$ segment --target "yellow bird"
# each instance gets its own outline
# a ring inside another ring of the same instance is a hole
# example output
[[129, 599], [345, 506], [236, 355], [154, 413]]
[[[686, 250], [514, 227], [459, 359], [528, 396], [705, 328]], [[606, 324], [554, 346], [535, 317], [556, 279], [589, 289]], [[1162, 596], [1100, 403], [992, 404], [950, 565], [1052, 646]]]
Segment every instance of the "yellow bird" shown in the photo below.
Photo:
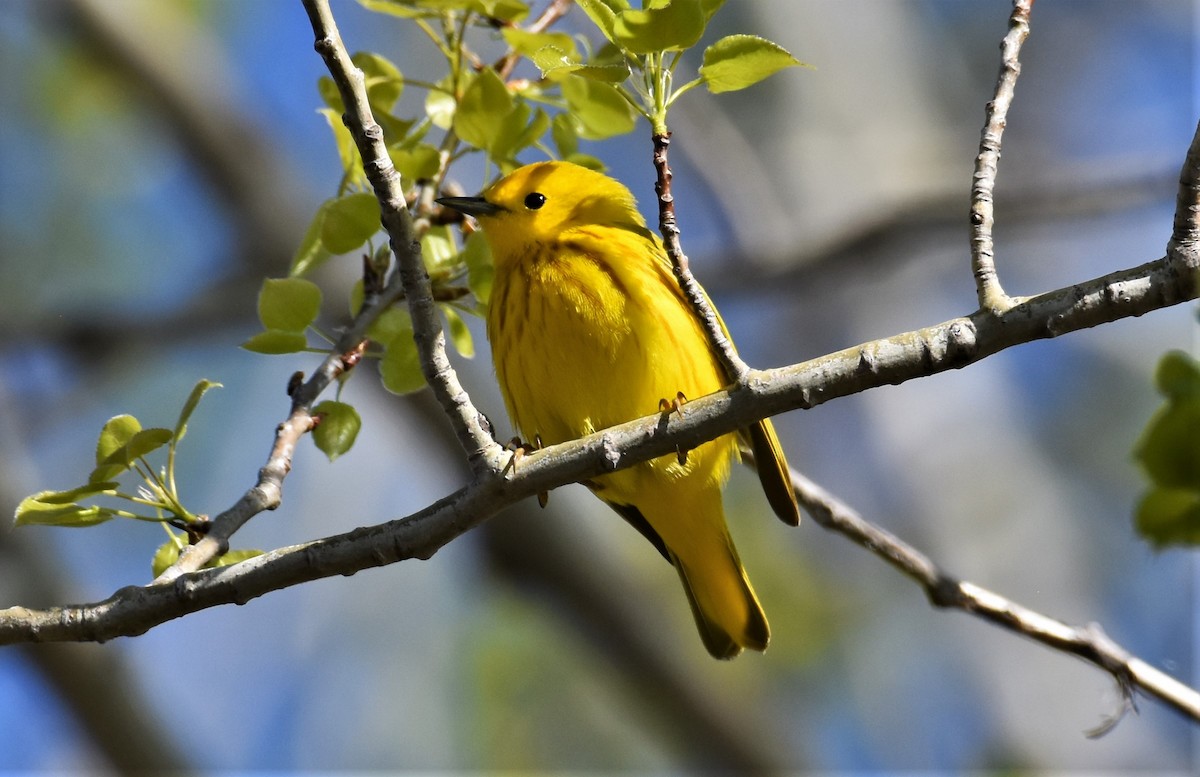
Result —
[[[647, 227], [628, 188], [606, 176], [568, 162], [545, 162], [524, 166], [493, 184], [480, 197], [447, 197], [437, 202], [477, 218], [494, 256], [495, 275], [487, 316], [487, 331], [498, 379], [510, 417], [525, 439], [553, 445], [655, 412], [664, 398], [697, 398], [720, 390], [728, 383], [699, 322], [682, 294], [660, 240]], [[589, 487], [652, 542], [678, 571], [706, 649], [716, 658], [730, 659], [746, 648], [763, 651], [769, 642], [769, 624], [736, 552], [723, 515], [722, 489], [738, 451], [737, 436], [731, 433], [681, 455], [664, 456], [590, 481]], [[741, 432], [755, 453], [762, 485], [774, 510], [787, 524], [800, 521], [784, 456], [770, 421], [762, 421]]]

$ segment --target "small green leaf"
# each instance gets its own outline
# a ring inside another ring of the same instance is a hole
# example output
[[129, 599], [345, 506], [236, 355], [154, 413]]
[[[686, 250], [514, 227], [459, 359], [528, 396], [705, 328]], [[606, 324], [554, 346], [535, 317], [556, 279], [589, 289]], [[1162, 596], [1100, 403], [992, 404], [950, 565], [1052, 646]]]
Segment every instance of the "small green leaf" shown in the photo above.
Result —
[[321, 291], [313, 282], [299, 278], [284, 278], [280, 279], [266, 279], [261, 287], [258, 299], [258, 315], [265, 329], [301, 333], [316, 319], [321, 301]]
[[380, 371], [383, 385], [390, 392], [403, 395], [418, 391], [426, 385], [411, 332], [406, 332], [399, 335], [387, 344], [384, 356], [380, 363]]
[[96, 495], [108, 494], [116, 489], [119, 484], [113, 480], [106, 482], [93, 482], [71, 489], [63, 491], [45, 491], [32, 495], [29, 499], [47, 505], [57, 505], [70, 504]]
[[111, 463], [97, 465], [89, 475], [88, 482], [92, 484], [108, 483], [129, 469], [129, 465], [124, 463], [116, 464]]
[[811, 67], [797, 59], [789, 52], [775, 43], [753, 35], [732, 35], [719, 40], [706, 48], [699, 74], [711, 93], [720, 93], [739, 90], [752, 85], [783, 69], [796, 66]]
[[406, 307], [397, 305], [386, 310], [370, 325], [367, 334], [370, 339], [377, 343], [385, 344], [390, 342], [403, 333], [407, 333], [411, 338], [412, 330], [412, 322], [410, 313]]
[[482, 0], [486, 16], [505, 22], [512, 22], [524, 18], [529, 12], [529, 5], [521, 0]]
[[324, 246], [333, 254], [343, 254], [360, 247], [373, 235], [381, 229], [381, 212], [377, 197], [372, 192], [355, 192], [329, 201], [324, 205], [326, 212], [322, 226], [321, 239]]
[[488, 244], [482, 233], [477, 231], [471, 234], [467, 239], [460, 255], [461, 260], [466, 264], [468, 272], [468, 286], [481, 306], [486, 306], [490, 297], [494, 274], [494, 268]]
[[449, 225], [438, 225], [430, 228], [420, 240], [422, 257], [426, 267], [431, 270], [451, 263], [455, 257], [455, 249], [451, 231]]
[[336, 112], [328, 108], [322, 108], [317, 111], [324, 116], [334, 136], [335, 142], [346, 178], [346, 184], [353, 186], [368, 187], [369, 183], [364, 172], [360, 155], [353, 138], [343, 121], [341, 112]]
[[394, 166], [406, 182], [414, 182], [431, 179], [438, 173], [441, 163], [439, 150], [434, 146], [425, 143], [421, 143], [410, 149], [395, 147], [389, 147], [389, 155]]
[[327, 212], [327, 204], [323, 204], [316, 212], [305, 233], [298, 248], [293, 256], [289, 271], [289, 277], [302, 277], [321, 265], [334, 255], [324, 245], [321, 239], [325, 217]]
[[636, 116], [631, 106], [615, 87], [608, 84], [572, 75], [562, 83], [562, 93], [580, 123], [579, 135], [585, 139], [598, 140], [632, 131], [636, 122]]
[[173, 437], [172, 430], [161, 428], [147, 428], [139, 431], [130, 439], [126, 445], [114, 452], [101, 464], [124, 464], [131, 465], [138, 459], [169, 443]]
[[615, 17], [611, 39], [625, 50], [637, 54], [645, 54], [686, 49], [696, 44], [704, 32], [706, 19], [699, 0], [671, 0], [671, 2], [646, 4], [642, 10], [623, 10]]
[[313, 416], [320, 416], [320, 422], [313, 430], [312, 435], [314, 443], [332, 461], [348, 451], [354, 443], [361, 426], [361, 418], [353, 406], [342, 402], [326, 400], [313, 407]]
[[340, 92], [335, 82], [328, 76], [321, 76], [318, 80], [318, 92], [324, 102], [328, 108], [339, 116], [345, 113], [344, 103], [341, 98]]
[[1161, 394], [1169, 398], [1183, 399], [1192, 396], [1200, 395], [1200, 363], [1184, 351], [1170, 351], [1161, 358], [1155, 374], [1155, 384]]
[[1135, 520], [1138, 534], [1155, 546], [1160, 548], [1170, 545], [1200, 546], [1200, 491], [1185, 489], [1152, 489], [1139, 503]]
[[560, 158], [565, 159], [578, 151], [578, 127], [576, 122], [568, 113], [560, 113], [555, 116], [551, 124], [551, 136]]
[[125, 414], [110, 418], [103, 426], [96, 446], [96, 461], [98, 465], [103, 464], [109, 460], [113, 453], [124, 448], [128, 443], [142, 428], [140, 422], [134, 416]]
[[[521, 141], [527, 130], [529, 118], [532, 112], [529, 106], [523, 103], [517, 103], [514, 107], [498, 124], [497, 130], [488, 149], [490, 157], [496, 160], [504, 160], [512, 158], [522, 148]], [[548, 116], [545, 123], [548, 127]]]
[[442, 310], [447, 320], [450, 338], [459, 354], [465, 358], [474, 358], [475, 352], [472, 335], [466, 323], [454, 308], [448, 305], [442, 305]]
[[115, 512], [110, 509], [97, 506], [82, 506], [74, 503], [66, 504], [39, 501], [36, 494], [21, 501], [15, 512], [15, 526], [28, 525], [60, 526], [78, 528], [96, 525], [115, 518]]
[[263, 555], [264, 551], [256, 549], [239, 549], [229, 551], [206, 564], [205, 568], [225, 567], [253, 558]]
[[277, 355], [301, 352], [307, 348], [307, 338], [303, 332], [297, 332], [277, 330], [267, 330], [256, 334], [241, 344], [242, 348], [249, 351], [269, 355]]
[[426, 95], [425, 102], [425, 112], [433, 125], [443, 130], [450, 129], [453, 123], [457, 107], [454, 96], [450, 89], [449, 77], [448, 76], [437, 83], [438, 88], [430, 89]]
[[157, 548], [152, 558], [152, 577], [157, 578], [177, 561], [182, 550], [175, 540], [168, 540]]
[[602, 160], [594, 156], [580, 153], [576, 153], [568, 156], [564, 160], [598, 172], [604, 172], [606, 167]]
[[1171, 401], [1157, 411], [1135, 447], [1134, 454], [1153, 483], [1160, 487], [1200, 489], [1200, 394], [1187, 399]]
[[180, 413], [174, 432], [174, 438], [177, 443], [184, 438], [187, 428], [187, 423], [202, 397], [211, 389], [223, 387], [221, 383], [202, 379], [193, 388]]
[[617, 14], [630, 8], [628, 0], [577, 0], [576, 4], [583, 10], [608, 40], [615, 42], [614, 30]]
[[351, 58], [354, 64], [363, 71], [369, 102], [372, 108], [389, 114], [403, 92], [404, 81], [401, 72], [391, 61], [380, 55], [369, 52], [356, 52]]
[[531, 32], [514, 26], [501, 31], [505, 40], [514, 51], [531, 58], [537, 51], [550, 47], [557, 49], [564, 55], [577, 61], [579, 56], [574, 39], [566, 33], [554, 32]]
[[488, 149], [499, 131], [501, 120], [509, 114], [513, 107], [513, 99], [506, 86], [497, 73], [490, 68], [484, 68], [467, 86], [454, 117], [453, 128], [463, 141], [479, 149]]

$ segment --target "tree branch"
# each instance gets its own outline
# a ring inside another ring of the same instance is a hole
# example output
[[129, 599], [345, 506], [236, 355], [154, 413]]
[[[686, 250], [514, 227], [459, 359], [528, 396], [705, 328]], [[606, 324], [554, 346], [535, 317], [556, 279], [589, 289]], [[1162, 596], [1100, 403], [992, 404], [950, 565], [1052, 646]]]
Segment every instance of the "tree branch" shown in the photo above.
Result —
[[949, 576], [924, 554], [883, 529], [865, 520], [851, 508], [793, 469], [792, 481], [798, 501], [819, 525], [844, 536], [878, 556], [921, 586], [934, 607], [961, 610], [1062, 652], [1076, 656], [1102, 669], [1114, 678], [1125, 702], [1121, 708], [1088, 735], [1099, 736], [1110, 730], [1133, 705], [1135, 690], [1154, 697], [1191, 719], [1200, 723], [1200, 693], [1130, 654], [1109, 638], [1098, 624], [1074, 627], [1029, 609], [985, 588]]
[[[688, 402], [682, 416], [656, 414], [529, 454], [508, 479], [482, 478], [406, 518], [271, 552], [232, 566], [181, 575], [172, 584], [123, 588], [101, 603], [36, 610], [19, 607], [0, 610], [0, 644], [45, 641], [103, 640], [140, 634], [161, 623], [208, 607], [246, 601], [291, 585], [415, 558], [429, 558], [447, 543], [519, 499], [689, 447], [787, 410], [812, 407], [834, 398], [962, 367], [1012, 346], [1142, 314], [1195, 298], [1200, 280], [1200, 253], [1179, 248], [1174, 240], [1168, 257], [1063, 289], [1035, 296], [998, 316], [980, 313], [857, 346], [794, 366], [751, 372], [743, 389], [729, 389]], [[1195, 171], [1200, 170], [1200, 142], [1194, 140], [1185, 168], [1192, 175], [1181, 189], [1181, 202], [1198, 203]]]
[[1019, 58], [1020, 49], [1029, 33], [1029, 17], [1033, 0], [1014, 0], [1009, 30], [1001, 45], [1002, 61], [994, 96], [987, 106], [985, 124], [981, 134], [980, 150], [976, 160], [971, 197], [971, 260], [981, 310], [999, 312], [1005, 311], [1015, 303], [1002, 289], [994, 262], [994, 246], [992, 234], [994, 222], [993, 194], [1001, 150], [1001, 137], [1007, 121], [1007, 113], [1014, 97], [1016, 81], [1021, 69]]
[[383, 227], [388, 233], [392, 250], [397, 259], [398, 273], [412, 318], [415, 341], [424, 376], [449, 419], [475, 474], [500, 472], [502, 449], [485, 430], [481, 414], [474, 406], [447, 357], [444, 336], [433, 299], [430, 280], [424, 265], [399, 176], [389, 157], [381, 128], [371, 114], [363, 72], [353, 64], [342, 40], [327, 0], [302, 0], [315, 36], [314, 48], [322, 57], [338, 89], [346, 109], [343, 119], [355, 141], [363, 162], [364, 170], [379, 200]]
[[653, 134], [654, 153], [653, 158], [656, 175], [655, 189], [657, 197], [660, 231], [666, 253], [671, 262], [675, 276], [693, 312], [702, 324], [711, 346], [728, 379], [738, 386], [747, 379], [750, 369], [737, 353], [725, 331], [718, 314], [690, 271], [689, 260], [682, 248], [675, 212], [673, 194], [671, 188], [673, 174], [669, 166], [668, 154], [671, 134], [667, 132]]

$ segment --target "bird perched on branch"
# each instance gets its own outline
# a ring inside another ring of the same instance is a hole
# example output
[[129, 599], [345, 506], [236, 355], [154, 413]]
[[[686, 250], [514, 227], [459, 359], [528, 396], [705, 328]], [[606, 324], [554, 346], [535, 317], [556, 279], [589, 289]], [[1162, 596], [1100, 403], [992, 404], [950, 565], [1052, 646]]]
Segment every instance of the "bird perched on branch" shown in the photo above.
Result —
[[[437, 202], [477, 218], [490, 247], [496, 272], [487, 315], [487, 330], [498, 380], [512, 421], [526, 439], [554, 445], [658, 411], [672, 412], [684, 401], [718, 391], [729, 383], [701, 324], [684, 297], [659, 239], [647, 228], [627, 187], [602, 174], [567, 162], [543, 162], [519, 168], [476, 197], [446, 197]], [[738, 435], [728, 434], [685, 453], [660, 457], [590, 481], [591, 490], [646, 536], [677, 569], [706, 649], [716, 658], [730, 659], [746, 648], [763, 651], [769, 642], [769, 625], [727, 529], [721, 493], [738, 452]], [[760, 478], [773, 509], [787, 524], [800, 521], [784, 456], [770, 421], [763, 420], [740, 432], [755, 452]]]

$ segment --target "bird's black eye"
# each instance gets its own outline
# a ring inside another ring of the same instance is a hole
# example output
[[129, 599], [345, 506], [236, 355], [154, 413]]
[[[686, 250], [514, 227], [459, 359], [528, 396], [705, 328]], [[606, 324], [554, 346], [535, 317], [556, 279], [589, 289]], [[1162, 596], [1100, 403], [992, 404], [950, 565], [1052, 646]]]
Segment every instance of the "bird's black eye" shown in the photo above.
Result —
[[525, 197], [524, 202], [525, 207], [531, 210], [536, 210], [541, 208], [546, 202], [546, 197], [542, 194], [538, 192], [532, 192]]

